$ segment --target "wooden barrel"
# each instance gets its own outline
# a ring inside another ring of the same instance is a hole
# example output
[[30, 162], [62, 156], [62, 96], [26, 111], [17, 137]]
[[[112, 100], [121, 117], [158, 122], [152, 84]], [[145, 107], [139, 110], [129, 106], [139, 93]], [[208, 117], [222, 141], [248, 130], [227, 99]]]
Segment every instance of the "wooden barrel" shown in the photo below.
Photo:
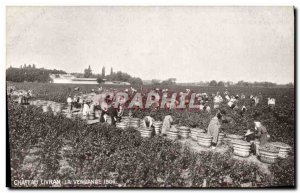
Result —
[[147, 128], [143, 127], [145, 128], [142, 128], [139, 130], [141, 135], [141, 137], [145, 138], [149, 138], [152, 137], [152, 129]]
[[184, 126], [180, 126], [179, 128], [178, 126], [179, 134], [180, 138], [187, 139], [189, 137], [190, 129], [188, 127]]
[[198, 134], [197, 143], [201, 146], [206, 147], [210, 147], [211, 145], [212, 140], [212, 136], [208, 135], [210, 134], [204, 133], [200, 133]]
[[130, 127], [138, 128], [140, 125], [140, 119], [138, 118], [132, 118], [132, 120], [131, 118], [129, 122], [128, 122]]
[[279, 148], [274, 147], [272, 146], [268, 146], [270, 145], [266, 144], [263, 146], [259, 147], [259, 157], [262, 162], [269, 163], [276, 163], [277, 161], [278, 156], [279, 152]]
[[120, 123], [116, 123], [116, 127], [123, 129], [125, 129], [127, 127], [127, 123], [121, 122]]
[[199, 133], [203, 133], [206, 131], [204, 129], [196, 128], [191, 128], [190, 131], [190, 136], [192, 140], [197, 141], [198, 139], [198, 135]]
[[225, 142], [231, 146], [232, 146], [231, 141], [234, 140], [242, 140], [243, 138], [244, 137], [240, 135], [230, 134], [226, 134], [226, 136], [224, 140]]
[[283, 158], [287, 158], [290, 151], [291, 151], [292, 147], [287, 144], [279, 142], [273, 142], [269, 143], [269, 144], [279, 149], [278, 157]]
[[155, 134], [158, 135], [161, 133], [161, 129], [159, 127], [155, 127]]
[[163, 121], [155, 121], [153, 124], [154, 128], [155, 127], [161, 128], [163, 123], [161, 122]]
[[225, 136], [225, 134], [223, 133], [219, 133], [218, 138], [217, 146], [218, 145], [219, 145], [223, 144]]
[[250, 154], [250, 145], [252, 145], [248, 142], [241, 140], [231, 140], [231, 142], [233, 146], [234, 151], [233, 153], [238, 156], [243, 157], [248, 157]]
[[173, 131], [171, 130], [167, 132], [167, 138], [173, 140], [179, 139], [178, 138], [178, 131]]

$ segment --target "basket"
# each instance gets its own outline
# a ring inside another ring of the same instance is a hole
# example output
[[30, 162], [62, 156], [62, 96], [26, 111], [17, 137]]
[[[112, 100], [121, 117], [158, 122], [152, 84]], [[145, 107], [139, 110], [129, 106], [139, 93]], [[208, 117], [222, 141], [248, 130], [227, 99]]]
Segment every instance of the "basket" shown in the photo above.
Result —
[[210, 147], [211, 145], [211, 141], [209, 142], [204, 142], [200, 140], [199, 142], [199, 139], [197, 143], [201, 146], [206, 147]]
[[160, 134], [161, 130], [159, 127], [155, 127], [155, 134], [158, 135]]
[[197, 140], [197, 143], [201, 146], [206, 147], [210, 147], [211, 145], [212, 140], [212, 136], [209, 135], [204, 133], [199, 133]]
[[150, 138], [152, 135], [152, 130], [147, 128], [141, 128], [140, 131], [141, 137], [146, 138]]
[[283, 158], [287, 158], [289, 153], [292, 148], [292, 147], [284, 143], [278, 142], [273, 142], [268, 144], [271, 145], [277, 148], [279, 148], [279, 150], [278, 157]]
[[127, 127], [127, 123], [121, 122], [120, 123], [116, 123], [116, 127], [123, 129], [125, 129]]
[[273, 164], [271, 163], [276, 163], [277, 161], [277, 157], [270, 157], [266, 155], [262, 154], [260, 154], [260, 160], [263, 162]]
[[158, 128], [162, 127], [163, 123], [160, 121], [155, 121], [153, 124], [154, 127], [158, 127]]
[[219, 133], [218, 138], [218, 140], [217, 145], [221, 145], [224, 141], [225, 135], [224, 133]]
[[259, 148], [259, 153], [260, 159], [262, 162], [269, 163], [276, 163], [277, 161], [278, 156], [279, 152], [279, 149], [278, 148], [274, 148], [270, 149], [266, 148], [271, 144], [267, 144]]
[[198, 139], [201, 138], [208, 139], [212, 139], [212, 136], [206, 133], [199, 133], [198, 135]]
[[176, 131], [168, 131], [167, 134], [167, 138], [173, 140], [179, 139], [178, 138], [178, 132]]

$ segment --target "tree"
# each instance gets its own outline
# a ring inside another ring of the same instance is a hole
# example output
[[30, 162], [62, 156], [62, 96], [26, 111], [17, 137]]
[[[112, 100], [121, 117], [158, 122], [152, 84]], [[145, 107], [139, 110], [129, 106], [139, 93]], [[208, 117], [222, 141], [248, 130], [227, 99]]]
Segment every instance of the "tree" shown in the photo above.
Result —
[[172, 85], [176, 84], [176, 78], [169, 78], [169, 79], [162, 81], [162, 83], [160, 84], [165, 85]]
[[130, 82], [130, 84], [134, 86], [138, 86], [143, 85], [143, 83], [141, 78], [137, 78], [133, 77], [134, 78], [131, 78], [129, 82]]
[[217, 86], [217, 84], [216, 80], [212, 80], [209, 84], [209, 86]]
[[34, 63], [33, 66], [34, 70], [36, 67]]
[[217, 85], [219, 87], [225, 87], [225, 85], [223, 81], [219, 81]]
[[88, 69], [85, 69], [84, 72], [84, 78], [88, 78], [92, 76], [92, 71], [90, 65], [89, 65]]
[[110, 74], [112, 77], [113, 73], [113, 68], [111, 66], [111, 70]]
[[160, 81], [156, 79], [152, 79], [151, 82], [153, 85], [160, 85]]
[[105, 77], [105, 67], [103, 65], [102, 70], [102, 77]]

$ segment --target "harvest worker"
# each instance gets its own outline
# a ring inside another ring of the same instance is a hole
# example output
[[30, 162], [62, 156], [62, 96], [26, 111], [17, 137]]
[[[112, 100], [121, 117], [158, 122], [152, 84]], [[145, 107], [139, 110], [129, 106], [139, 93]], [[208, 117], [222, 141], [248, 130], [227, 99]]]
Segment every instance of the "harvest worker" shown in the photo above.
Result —
[[81, 95], [79, 98], [80, 111], [84, 110], [83, 109], [83, 97]]
[[111, 119], [111, 125], [116, 125], [117, 118], [118, 116], [118, 112], [116, 108], [115, 109], [115, 104], [116, 103], [112, 102], [109, 109], [108, 110], [108, 114], [110, 115]]
[[154, 118], [152, 118], [150, 114], [148, 116], [144, 117], [143, 121], [144, 125], [144, 127], [150, 128], [153, 129], [153, 122], [155, 121]]
[[223, 99], [219, 92], [217, 92], [216, 96], [214, 98], [214, 109], [218, 109], [220, 106], [220, 105], [223, 101]]
[[275, 107], [275, 99], [273, 98], [268, 98], [268, 106], [272, 109], [276, 108]]
[[82, 111], [83, 115], [83, 119], [84, 119], [88, 116], [90, 111], [89, 106], [86, 101], [82, 102], [84, 103], [83, 106], [83, 110]]
[[172, 116], [171, 116], [169, 112], [165, 117], [163, 121], [162, 129], [161, 133], [163, 134], [161, 135], [164, 135], [170, 130], [173, 120]]
[[268, 139], [268, 133], [266, 127], [261, 124], [261, 122], [255, 121], [254, 120], [255, 128], [256, 132], [257, 130], [257, 136], [260, 142], [260, 145], [263, 145], [267, 143]]
[[102, 123], [106, 122], [106, 118], [108, 113], [108, 105], [106, 101], [103, 101], [100, 106], [101, 111], [100, 122], [101, 123]]
[[208, 129], [208, 134], [212, 136], [213, 137], [212, 140], [212, 149], [215, 149], [217, 144], [219, 132], [219, 130], [221, 126], [222, 119], [222, 115], [221, 112], [218, 112], [215, 117], [213, 117], [209, 124]]
[[72, 109], [72, 99], [70, 94], [67, 99], [68, 108], [68, 112], [71, 113]]

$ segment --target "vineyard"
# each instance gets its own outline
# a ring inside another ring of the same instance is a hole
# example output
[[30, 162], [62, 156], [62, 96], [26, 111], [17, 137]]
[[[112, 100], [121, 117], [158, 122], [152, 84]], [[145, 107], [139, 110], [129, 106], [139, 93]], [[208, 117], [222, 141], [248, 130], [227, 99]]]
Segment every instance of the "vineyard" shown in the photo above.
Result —
[[[32, 187], [132, 187], [269, 187], [277, 186], [284, 187], [293, 187], [295, 183], [294, 175], [295, 171], [294, 160], [295, 134], [294, 105], [294, 89], [282, 88], [241, 88], [236, 87], [227, 89], [233, 94], [245, 94], [248, 98], [242, 103], [248, 108], [244, 115], [229, 108], [224, 103], [223, 107], [227, 111], [226, 115], [230, 121], [222, 125], [222, 132], [232, 134], [244, 135], [247, 129], [254, 127], [253, 122], [256, 118], [264, 123], [271, 137], [271, 141], [282, 142], [294, 147], [289, 157], [272, 164], [265, 164], [268, 169], [268, 173], [256, 163], [247, 161], [247, 159], [236, 159], [230, 148], [223, 152], [215, 151], [195, 151], [180, 141], [171, 141], [161, 136], [156, 136], [152, 138], [142, 138], [136, 129], [130, 128], [123, 130], [107, 124], [99, 124], [89, 125], [79, 119], [68, 119], [63, 114], [55, 115], [51, 112], [43, 113], [40, 107], [30, 106], [23, 106], [7, 101], [11, 167], [11, 186], [16, 187], [21, 187], [15, 184], [15, 180], [24, 179], [30, 180], [47, 179], [56, 179], [66, 182], [73, 182], [77, 180], [88, 180], [99, 179], [102, 183], [98, 184], [83, 184], [65, 183], [57, 186], [48, 184], [32, 185]], [[40, 99], [64, 103], [69, 94], [74, 94], [74, 85], [63, 85], [32, 83], [7, 83], [17, 89], [32, 90], [34, 94], [34, 99]], [[210, 119], [217, 113], [213, 108], [211, 112], [196, 112], [185, 110], [172, 111], [171, 115], [175, 120], [175, 124], [195, 128], [207, 129]], [[196, 87], [188, 87], [195, 92], [215, 93], [219, 91], [224, 92], [225, 88], [209, 87]], [[264, 99], [260, 105], [250, 107], [249, 95], [262, 93]], [[133, 110], [133, 117], [143, 118], [150, 110]], [[155, 120], [162, 120], [166, 114], [165, 110], [159, 109], [153, 116]], [[267, 105], [267, 97], [276, 98], [276, 109], [270, 109]], [[87, 93], [96, 87], [89, 85], [76, 85], [81, 91]], [[173, 86], [168, 89], [175, 92], [185, 91], [186, 87], [180, 86]], [[149, 85], [142, 89], [152, 89]], [[103, 183], [107, 180], [112, 183]], [[129, 115], [127, 110], [124, 115]], [[212, 107], [212, 101], [208, 102]]]

